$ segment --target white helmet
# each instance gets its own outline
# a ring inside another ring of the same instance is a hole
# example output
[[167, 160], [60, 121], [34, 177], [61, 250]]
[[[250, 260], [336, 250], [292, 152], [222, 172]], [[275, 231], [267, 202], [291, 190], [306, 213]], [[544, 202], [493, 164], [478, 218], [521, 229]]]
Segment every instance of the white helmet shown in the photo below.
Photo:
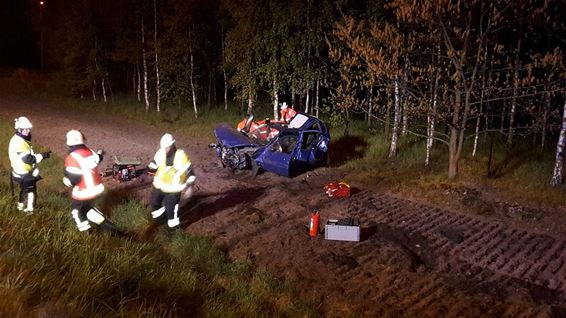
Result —
[[69, 130], [66, 135], [66, 144], [69, 146], [73, 146], [77, 145], [84, 144], [84, 138], [81, 132], [73, 129], [74, 130]]
[[281, 105], [281, 109], [287, 109], [288, 107], [287, 103], [285, 102], [284, 101]]
[[22, 116], [15, 119], [15, 129], [30, 129], [32, 128], [32, 124], [27, 117]]
[[163, 135], [160, 141], [160, 148], [166, 148], [172, 146], [175, 142], [175, 140], [171, 134], [167, 133]]

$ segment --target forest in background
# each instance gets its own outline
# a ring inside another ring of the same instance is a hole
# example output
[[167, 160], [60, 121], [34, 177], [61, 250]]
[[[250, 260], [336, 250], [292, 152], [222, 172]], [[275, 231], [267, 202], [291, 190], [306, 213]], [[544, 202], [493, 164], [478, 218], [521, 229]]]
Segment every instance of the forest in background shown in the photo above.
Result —
[[516, 143], [531, 143], [534, 150], [556, 145], [556, 162], [551, 184], [561, 184], [565, 133], [562, 125], [565, 103], [565, 3], [559, 0], [539, 1], [486, 0], [454, 1], [436, 0], [414, 1], [367, 1], [255, 0], [241, 1], [167, 0], [161, 1], [51, 0], [42, 5], [30, 1], [29, 7], [41, 50], [41, 67], [57, 73], [56, 80], [65, 85], [74, 96], [109, 103], [117, 96], [130, 95], [148, 112], [162, 112], [165, 107], [181, 107], [197, 116], [214, 108], [228, 108], [233, 100], [239, 101], [242, 112], [252, 112], [259, 107], [270, 107], [277, 119], [279, 102], [288, 102], [298, 110], [327, 118], [330, 125], [339, 127], [346, 136], [353, 121], [364, 120], [374, 133], [386, 135], [390, 143], [388, 156], [394, 159], [398, 152], [399, 139], [411, 135], [426, 139], [426, 165], [430, 164], [432, 147], [447, 149], [449, 178], [456, 177], [465, 142], [472, 142], [471, 155], [476, 155], [480, 135], [498, 135], [510, 148]]

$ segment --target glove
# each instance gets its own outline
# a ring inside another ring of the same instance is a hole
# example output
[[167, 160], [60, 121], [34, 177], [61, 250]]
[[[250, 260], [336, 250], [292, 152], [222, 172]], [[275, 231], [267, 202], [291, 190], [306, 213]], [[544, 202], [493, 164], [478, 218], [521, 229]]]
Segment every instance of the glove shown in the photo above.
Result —
[[47, 159], [50, 158], [51, 153], [53, 152], [50, 151], [46, 151], [48, 152], [42, 152], [41, 154], [43, 158], [43, 159]]
[[38, 177], [39, 173], [39, 170], [38, 169], [34, 169], [32, 172], [32, 176], [34, 177]]
[[63, 180], [63, 184], [67, 187], [72, 187], [72, 183], [71, 182], [67, 177], [63, 177], [62, 182]]
[[196, 176], [192, 175], [190, 176], [189, 176], [186, 183], [190, 185], [194, 184], [194, 183], [196, 180]]
[[157, 171], [157, 167], [158, 168], [157, 164], [154, 163], [156, 162], [152, 162], [147, 166], [147, 170], [150, 172], [154, 172]]
[[44, 158], [42, 154], [41, 153], [39, 154], [35, 154], [36, 163], [40, 163], [43, 159]]
[[102, 149], [100, 149], [96, 151], [97, 154], [103, 156], [101, 155], [105, 155], [105, 151]]

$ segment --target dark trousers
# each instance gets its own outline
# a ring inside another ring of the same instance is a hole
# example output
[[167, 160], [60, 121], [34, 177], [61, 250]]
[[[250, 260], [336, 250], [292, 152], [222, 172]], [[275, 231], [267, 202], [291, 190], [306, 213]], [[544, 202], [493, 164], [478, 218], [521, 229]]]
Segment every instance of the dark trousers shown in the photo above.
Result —
[[19, 184], [20, 189], [19, 198], [19, 203], [25, 203], [27, 199], [27, 194], [32, 193], [36, 194], [37, 190], [36, 182], [39, 181], [39, 177], [35, 177], [30, 173], [20, 176], [19, 178], [12, 175], [13, 182]]
[[161, 207], [165, 207], [165, 213], [168, 220], [172, 220], [175, 216], [174, 217], [175, 211], [175, 206], [179, 203], [180, 199], [180, 192], [174, 193], [168, 193], [164, 192], [159, 189], [154, 188], [150, 200], [150, 204], [153, 211], [160, 209]]
[[94, 199], [92, 200], [86, 200], [82, 201], [80, 200], [72, 199], [71, 206], [71, 210], [78, 210], [78, 214], [80, 221], [86, 221], [87, 219], [86, 214], [93, 206]]

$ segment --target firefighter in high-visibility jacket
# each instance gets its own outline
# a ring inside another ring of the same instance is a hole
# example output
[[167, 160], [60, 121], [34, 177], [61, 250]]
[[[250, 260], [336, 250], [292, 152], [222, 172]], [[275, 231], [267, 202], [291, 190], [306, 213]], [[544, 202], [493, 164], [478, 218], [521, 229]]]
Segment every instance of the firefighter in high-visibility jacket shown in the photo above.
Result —
[[50, 157], [50, 152], [39, 153], [35, 153], [31, 144], [31, 137], [32, 124], [27, 117], [22, 116], [15, 119], [15, 128], [16, 132], [9, 142], [9, 157], [11, 165], [11, 181], [19, 184], [20, 188], [19, 199], [17, 203], [17, 209], [32, 215], [34, 208], [34, 203], [37, 193], [37, 188], [36, 183], [40, 180], [39, 171], [36, 166], [43, 160]]
[[297, 113], [293, 108], [289, 108], [286, 102], [283, 102], [280, 107], [281, 107], [280, 114], [280, 120], [284, 123], [288, 123], [295, 117]]
[[155, 172], [153, 183], [154, 189], [150, 198], [151, 214], [154, 219], [159, 219], [165, 212], [168, 227], [173, 229], [178, 228], [180, 224], [179, 213], [179, 204], [182, 192], [194, 183], [196, 178], [192, 171], [191, 162], [187, 154], [181, 149], [177, 149], [175, 145], [175, 140], [171, 134], [167, 133], [162, 136], [160, 143], [160, 147], [155, 154], [153, 161], [147, 166], [150, 170]]
[[85, 145], [85, 139], [82, 133], [77, 130], [70, 130], [66, 135], [66, 143], [69, 148], [69, 153], [65, 159], [64, 166], [65, 168], [63, 182], [67, 187], [72, 188], [71, 195], [72, 199], [71, 206], [71, 214], [79, 231], [83, 232], [89, 230], [92, 224], [98, 225], [101, 229], [113, 232], [119, 232], [113, 224], [107, 220], [104, 216], [94, 205], [94, 201], [101, 196], [104, 191], [104, 186], [101, 181], [101, 177], [98, 168], [99, 163], [103, 160], [103, 150], [94, 151]]

